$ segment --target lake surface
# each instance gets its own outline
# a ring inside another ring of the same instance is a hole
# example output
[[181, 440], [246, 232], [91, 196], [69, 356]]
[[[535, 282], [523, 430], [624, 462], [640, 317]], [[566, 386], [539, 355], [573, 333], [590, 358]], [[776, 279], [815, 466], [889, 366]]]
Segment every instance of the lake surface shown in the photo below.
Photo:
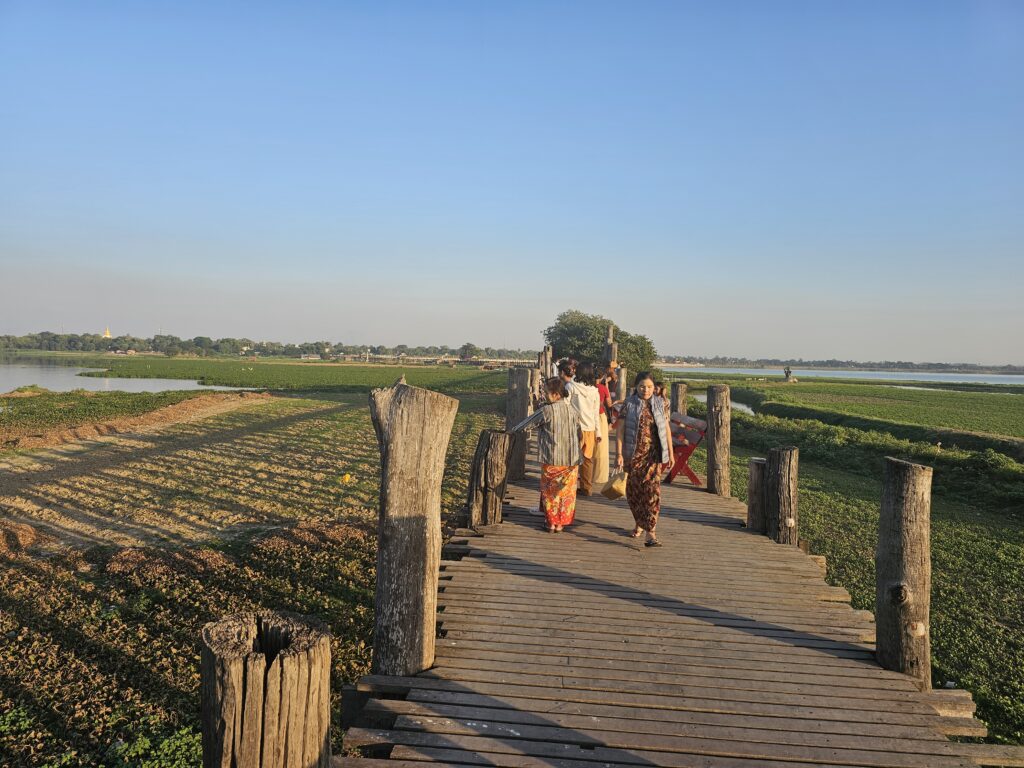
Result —
[[232, 390], [237, 388], [203, 385], [193, 380], [153, 378], [147, 379], [85, 377], [77, 375], [81, 372], [103, 370], [99, 369], [0, 360], [0, 393], [6, 393], [23, 386], [37, 385], [55, 392], [64, 392], [80, 389], [91, 391], [152, 392], [172, 390]]
[[[799, 379], [822, 378], [843, 378], [888, 381], [904, 381], [1024, 385], [1024, 375], [1004, 374], [972, 374], [851, 370], [793, 369], [792, 374]], [[783, 368], [739, 368], [678, 366], [666, 365], [661, 368], [666, 371], [681, 372], [745, 375], [753, 377], [784, 376]]]
[[[754, 414], [753, 409], [746, 404], [731, 400], [731, 409], [752, 415]], [[707, 399], [706, 393], [697, 393], [691, 394], [688, 392], [688, 396], [693, 398], [702, 403], [706, 403]]]

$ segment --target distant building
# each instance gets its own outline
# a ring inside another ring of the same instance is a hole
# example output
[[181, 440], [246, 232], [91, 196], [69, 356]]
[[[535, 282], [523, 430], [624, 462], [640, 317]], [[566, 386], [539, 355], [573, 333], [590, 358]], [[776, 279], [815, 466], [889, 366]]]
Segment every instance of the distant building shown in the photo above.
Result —
[[105, 339], [111, 339], [112, 335], [110, 331], [109, 326], [107, 326], [104, 332], [102, 337]]

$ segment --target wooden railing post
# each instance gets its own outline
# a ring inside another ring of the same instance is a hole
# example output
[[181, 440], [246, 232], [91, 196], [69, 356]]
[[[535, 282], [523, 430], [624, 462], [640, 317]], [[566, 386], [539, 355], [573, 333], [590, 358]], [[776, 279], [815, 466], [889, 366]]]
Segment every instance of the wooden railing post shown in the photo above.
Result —
[[770, 449], [766, 463], [765, 492], [765, 512], [768, 536], [776, 543], [798, 545], [799, 539], [798, 496], [798, 460], [799, 452], [796, 447], [782, 447]]
[[265, 612], [233, 615], [204, 626], [201, 635], [201, 708], [203, 768], [243, 766], [254, 768], [283, 768], [296, 765], [305, 768], [327, 768], [330, 762], [330, 643], [326, 627], [316, 620], [287, 613]]
[[378, 533], [374, 639], [372, 669], [375, 674], [404, 676], [417, 674], [433, 665], [436, 630], [436, 606], [441, 547], [441, 485], [447, 448], [459, 401], [436, 392], [400, 384], [390, 388], [373, 390], [370, 395], [370, 409], [381, 452], [381, 479]]
[[630, 394], [632, 389], [628, 381], [628, 371], [626, 367], [620, 366], [616, 372], [617, 377], [615, 399], [616, 402], [624, 400]]
[[706, 434], [707, 452], [707, 488], [710, 493], [728, 497], [731, 493], [730, 465], [731, 413], [730, 390], [728, 385], [710, 385], [707, 389], [707, 421], [708, 425]]
[[[511, 368], [509, 372], [506, 405], [505, 430], [510, 429], [533, 413], [533, 397], [531, 383], [531, 370], [524, 368]], [[528, 441], [521, 436], [514, 440], [509, 454], [508, 479], [513, 480], [525, 479], [526, 473], [526, 462]]]
[[503, 431], [486, 429], [481, 431], [473, 461], [467, 496], [466, 514], [464, 524], [469, 527], [499, 524], [502, 520], [502, 505], [506, 489], [509, 452], [514, 443], [513, 436]]
[[767, 532], [765, 502], [766, 458], [750, 458], [749, 463], [747, 515], [747, 528], [753, 532], [763, 534]]
[[876, 654], [878, 661], [884, 668], [905, 673], [915, 678], [923, 691], [931, 689], [930, 617], [931, 560], [930, 555], [930, 509], [932, 468], [887, 457], [884, 472], [876, 561]]
[[673, 382], [671, 385], [671, 392], [670, 405], [672, 413], [678, 413], [682, 415], [687, 415], [687, 405], [686, 401], [687, 393], [687, 384], [683, 382]]

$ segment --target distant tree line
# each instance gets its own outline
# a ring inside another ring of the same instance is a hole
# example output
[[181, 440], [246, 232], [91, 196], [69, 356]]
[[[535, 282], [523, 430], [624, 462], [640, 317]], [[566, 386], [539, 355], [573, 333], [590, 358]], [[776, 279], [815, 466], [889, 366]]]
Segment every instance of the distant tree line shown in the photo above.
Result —
[[0, 350], [31, 350], [105, 353], [114, 352], [161, 353], [169, 356], [184, 355], [213, 356], [244, 355], [297, 358], [312, 355], [327, 358], [343, 355], [360, 355], [366, 353], [376, 356], [438, 357], [443, 356], [465, 359], [482, 358], [527, 359], [536, 357], [537, 351], [486, 347], [479, 347], [468, 342], [460, 347], [399, 345], [392, 347], [381, 345], [358, 345], [321, 341], [296, 344], [267, 341], [256, 341], [246, 338], [229, 338], [213, 339], [202, 335], [187, 340], [171, 335], [159, 334], [147, 339], [128, 335], [106, 338], [100, 334], [64, 334], [45, 331], [22, 336], [0, 335]]
[[739, 357], [716, 356], [712, 357], [677, 356], [661, 356], [661, 362], [668, 364], [698, 364], [715, 367], [767, 367], [780, 368], [786, 366], [808, 368], [859, 369], [880, 370], [951, 372], [993, 372], [1020, 373], [1024, 372], [1024, 366], [1016, 365], [1006, 365], [998, 366], [967, 363], [934, 363], [928, 362], [918, 363], [906, 361], [861, 361], [830, 359], [825, 360], [785, 359], [751, 359]]

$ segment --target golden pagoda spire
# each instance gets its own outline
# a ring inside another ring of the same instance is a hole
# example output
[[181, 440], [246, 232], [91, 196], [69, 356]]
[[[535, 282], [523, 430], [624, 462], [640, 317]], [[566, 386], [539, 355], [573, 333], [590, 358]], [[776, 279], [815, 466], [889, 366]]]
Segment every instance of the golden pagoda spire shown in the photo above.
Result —
[[103, 338], [109, 339], [112, 338], [111, 332], [110, 331], [109, 326], [107, 326], [103, 334]]

